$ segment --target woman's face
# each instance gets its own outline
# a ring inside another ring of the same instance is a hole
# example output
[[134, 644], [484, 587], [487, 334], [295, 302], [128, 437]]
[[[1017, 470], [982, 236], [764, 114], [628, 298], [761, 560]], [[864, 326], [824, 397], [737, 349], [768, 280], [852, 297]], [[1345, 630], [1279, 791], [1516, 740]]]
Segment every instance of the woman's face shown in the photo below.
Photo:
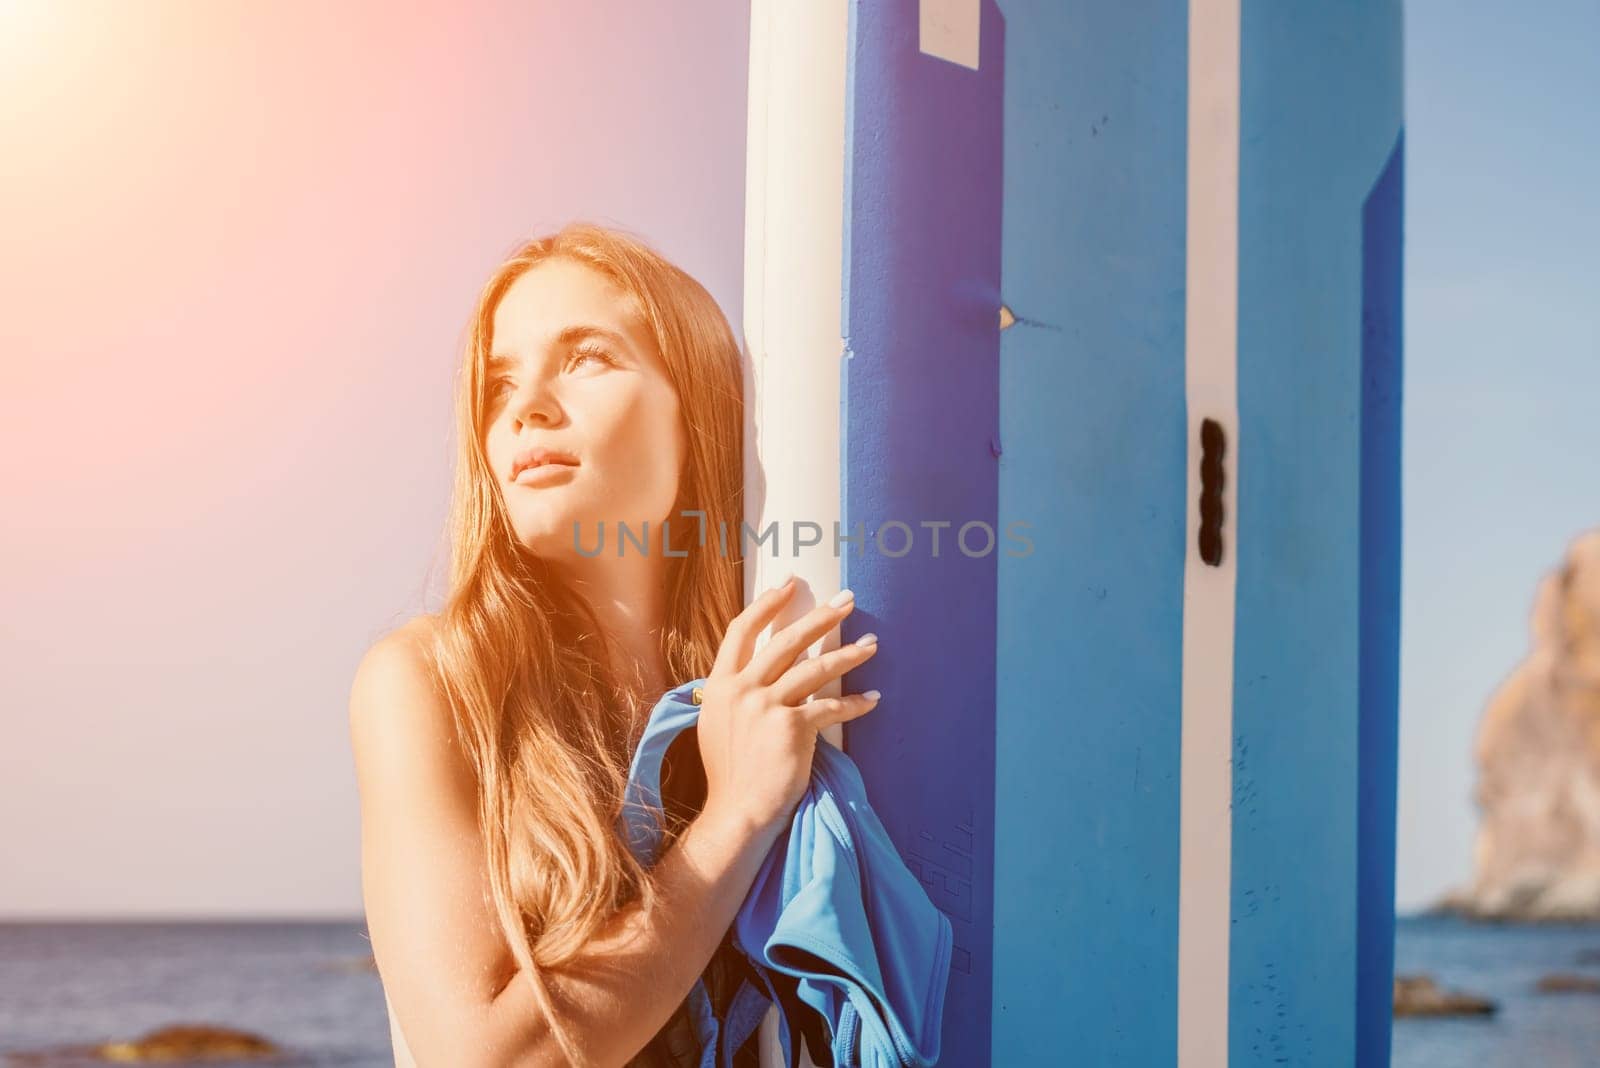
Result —
[[[645, 520], [653, 546], [675, 500], [685, 447], [677, 397], [659, 353], [627, 294], [594, 268], [556, 257], [527, 270], [505, 292], [494, 314], [488, 371], [485, 450], [520, 542], [538, 555], [554, 562], [577, 557], [574, 523], [583, 548], [592, 556], [603, 531], [603, 556], [616, 557], [620, 523], [626, 523], [636, 539], [643, 542]], [[515, 464], [533, 447], [552, 450], [571, 462], [531, 468], [514, 477]], [[636, 542], [625, 545], [629, 555], [640, 554]], [[673, 532], [674, 548], [683, 540]]]

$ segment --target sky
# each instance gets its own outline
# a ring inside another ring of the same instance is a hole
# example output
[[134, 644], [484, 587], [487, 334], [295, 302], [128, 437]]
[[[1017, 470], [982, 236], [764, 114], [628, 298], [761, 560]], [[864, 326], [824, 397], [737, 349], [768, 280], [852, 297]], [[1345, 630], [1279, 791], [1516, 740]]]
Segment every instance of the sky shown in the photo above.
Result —
[[380, 635], [439, 602], [446, 559], [440, 534], [450, 485], [452, 379], [479, 287], [517, 241], [579, 216], [639, 229], [734, 312], [741, 307], [747, 6], [741, 1], [475, 4], [467, 20], [456, 5], [368, 2], [215, 3], [142, 0], [138, 4], [0, 0], [0, 382], [1, 602], [0, 915], [360, 916], [359, 815], [345, 708], [359, 656]]
[[[453, 5], [145, 2], [137, 5], [0, 0], [0, 369], [1, 615], [0, 916], [350, 916], [360, 914], [358, 810], [344, 712], [352, 671], [371, 640], [438, 601], [450, 459], [449, 387], [477, 287], [518, 238], [579, 216], [637, 229], [703, 283], [740, 327], [747, 9], [743, 0], [477, 4], [467, 19]], [[1415, 909], [1468, 876], [1473, 825], [1471, 743], [1485, 699], [1526, 652], [1533, 587], [1577, 532], [1600, 524], [1600, 122], [1600, 2], [1548, 0], [1538, 11], [1476, 0], [1415, 0], [1407, 6], [1404, 516], [1398, 908]]]
[[1485, 701], [1529, 650], [1532, 597], [1539, 577], [1558, 566], [1569, 540], [1600, 523], [1600, 132], [1594, 109], [1600, 92], [1600, 4], [1593, 0], [1549, 0], [1534, 7], [1484, 0], [1410, 0], [1405, 17], [1406, 100], [1401, 731], [1397, 858], [1397, 908], [1416, 909], [1470, 876], [1474, 820], [1472, 743]]

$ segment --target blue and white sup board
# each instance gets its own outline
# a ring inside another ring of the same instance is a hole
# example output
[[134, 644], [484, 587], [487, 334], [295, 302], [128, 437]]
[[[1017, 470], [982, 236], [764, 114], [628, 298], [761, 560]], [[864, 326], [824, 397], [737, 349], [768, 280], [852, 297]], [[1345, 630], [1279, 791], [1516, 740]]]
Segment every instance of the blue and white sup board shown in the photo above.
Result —
[[[1286, 5], [1278, 0], [754, 0], [751, 21], [744, 325], [751, 361], [748, 526], [778, 538], [745, 550], [751, 595], [792, 567], [821, 598], [849, 585], [858, 607], [823, 650], [873, 629], [883, 650], [844, 680], [847, 691], [882, 690], [879, 708], [831, 733], [862, 769], [873, 807], [956, 931], [943, 1021], [941, 1065], [1387, 1066], [1391, 1018], [1400, 543], [1402, 142], [1401, 9], [1398, 0]], [[766, 1064], [780, 1063], [769, 1018]]]

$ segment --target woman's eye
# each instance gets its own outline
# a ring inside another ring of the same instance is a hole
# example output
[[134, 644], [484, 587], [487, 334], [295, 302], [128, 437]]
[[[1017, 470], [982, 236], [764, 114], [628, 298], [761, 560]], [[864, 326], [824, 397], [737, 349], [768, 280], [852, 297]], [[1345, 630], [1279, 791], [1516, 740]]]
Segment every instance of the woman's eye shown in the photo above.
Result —
[[592, 347], [576, 348], [572, 356], [572, 363], [576, 364], [584, 358], [591, 358], [602, 363], [613, 363], [612, 359], [606, 350]]

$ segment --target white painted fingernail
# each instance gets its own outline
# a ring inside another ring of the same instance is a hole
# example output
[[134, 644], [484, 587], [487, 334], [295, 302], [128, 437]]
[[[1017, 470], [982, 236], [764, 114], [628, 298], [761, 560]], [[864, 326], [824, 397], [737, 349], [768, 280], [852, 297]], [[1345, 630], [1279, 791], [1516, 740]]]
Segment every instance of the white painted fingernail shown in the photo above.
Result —
[[841, 590], [837, 593], [829, 600], [828, 604], [833, 607], [841, 607], [848, 603], [853, 597], [853, 591], [847, 588]]
[[877, 643], [878, 638], [875, 633], [869, 632], [862, 635], [855, 640], [853, 644], [860, 646], [869, 646]]
[[880, 699], [881, 695], [880, 691], [874, 689], [863, 692], [862, 696], [874, 701]]

